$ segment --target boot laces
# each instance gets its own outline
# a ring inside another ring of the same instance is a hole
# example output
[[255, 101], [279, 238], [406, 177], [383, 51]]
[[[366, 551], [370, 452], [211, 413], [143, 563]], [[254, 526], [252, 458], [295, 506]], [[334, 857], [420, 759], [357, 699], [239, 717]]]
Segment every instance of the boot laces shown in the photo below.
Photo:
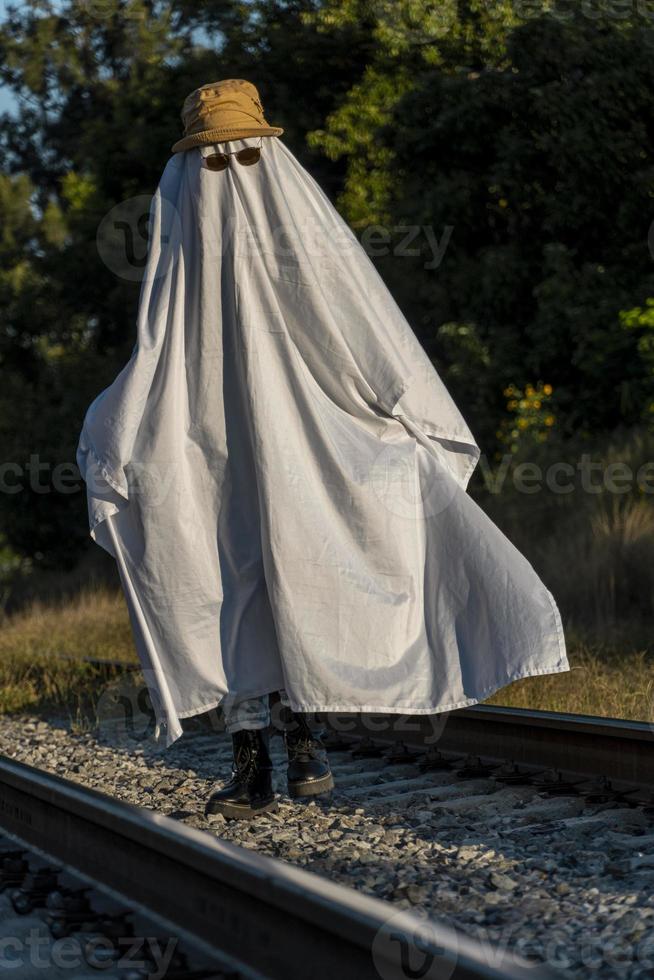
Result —
[[312, 736], [304, 735], [297, 739], [287, 739], [288, 757], [294, 760], [302, 757], [309, 758], [319, 758], [323, 746], [319, 739]]
[[259, 753], [256, 745], [247, 744], [239, 746], [235, 754], [234, 764], [232, 766], [232, 780], [242, 779], [249, 782], [256, 772], [258, 757]]

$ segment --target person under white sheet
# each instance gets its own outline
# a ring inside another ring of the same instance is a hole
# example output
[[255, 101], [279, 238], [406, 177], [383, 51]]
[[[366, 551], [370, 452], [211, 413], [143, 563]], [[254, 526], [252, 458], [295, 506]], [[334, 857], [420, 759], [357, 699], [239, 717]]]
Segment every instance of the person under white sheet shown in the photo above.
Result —
[[[180, 720], [222, 704], [227, 709], [281, 690], [292, 718], [308, 712], [438, 713], [477, 703], [517, 678], [569, 670], [560, 615], [553, 596], [524, 557], [465, 491], [481, 450], [442, 381], [361, 245], [311, 176], [277, 134], [215, 140], [215, 132], [238, 132], [238, 100], [260, 103], [240, 79], [198, 89], [188, 97], [213, 112], [211, 127], [197, 109], [186, 118], [193, 142], [170, 157], [152, 202], [148, 258], [139, 306], [136, 345], [128, 364], [87, 410], [78, 448], [78, 464], [87, 483], [91, 535], [117, 559], [140, 659], [156, 713], [157, 733], [169, 745], [182, 734]], [[268, 720], [264, 710], [252, 732], [262, 731]]]

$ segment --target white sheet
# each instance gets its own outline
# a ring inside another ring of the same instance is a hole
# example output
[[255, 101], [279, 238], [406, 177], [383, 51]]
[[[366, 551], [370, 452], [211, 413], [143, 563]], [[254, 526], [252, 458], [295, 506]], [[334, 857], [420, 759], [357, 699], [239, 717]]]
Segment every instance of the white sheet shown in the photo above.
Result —
[[157, 733], [169, 746], [181, 733], [180, 719], [217, 706], [226, 695], [242, 698], [285, 688], [295, 710], [435, 713], [476, 703], [517, 678], [569, 670], [561, 621], [553, 596], [527, 561], [465, 491], [480, 452], [473, 435], [365, 252], [321, 190], [280, 139], [264, 139], [260, 163], [213, 173], [202, 162], [210, 152], [259, 143], [253, 138], [173, 155], [165, 168], [151, 208], [151, 242], [138, 315], [138, 339], [128, 364], [87, 410], [76, 458], [87, 484], [91, 536], [117, 559], [137, 647], [157, 716]]

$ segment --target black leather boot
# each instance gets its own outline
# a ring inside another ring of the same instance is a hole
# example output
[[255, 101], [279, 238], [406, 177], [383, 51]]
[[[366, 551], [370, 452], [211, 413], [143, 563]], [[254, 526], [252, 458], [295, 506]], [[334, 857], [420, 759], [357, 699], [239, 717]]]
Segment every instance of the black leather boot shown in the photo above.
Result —
[[232, 735], [234, 762], [230, 781], [210, 797], [205, 808], [205, 815], [221, 814], [227, 818], [238, 819], [247, 819], [276, 808], [277, 801], [272, 788], [272, 764], [268, 749], [268, 734], [261, 730], [239, 730]]
[[283, 732], [288, 758], [287, 780], [289, 797], [305, 797], [323, 794], [333, 789], [334, 783], [326, 753], [319, 736], [314, 735], [304, 717], [284, 707], [282, 714], [284, 728]]

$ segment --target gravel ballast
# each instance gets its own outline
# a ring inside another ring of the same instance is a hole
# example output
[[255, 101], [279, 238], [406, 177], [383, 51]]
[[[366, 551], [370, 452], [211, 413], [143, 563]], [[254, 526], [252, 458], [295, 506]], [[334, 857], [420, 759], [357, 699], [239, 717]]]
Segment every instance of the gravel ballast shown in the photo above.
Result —
[[229, 738], [221, 732], [188, 730], [166, 753], [147, 742], [120, 740], [105, 726], [99, 734], [73, 731], [67, 722], [15, 716], [0, 717], [0, 753], [133, 804], [149, 807], [211, 834], [296, 865], [405, 908], [443, 919], [470, 936], [545, 962], [568, 978], [627, 978], [637, 980], [654, 977], [654, 818], [647, 811], [613, 802], [589, 806], [576, 796], [543, 797], [531, 786], [503, 786], [486, 777], [459, 780], [451, 770], [420, 773], [413, 764], [389, 764], [384, 758], [356, 759], [348, 752], [329, 753], [337, 788], [331, 796], [312, 802], [291, 801], [285, 791], [283, 743], [277, 736], [272, 741], [276, 788], [280, 795], [278, 810], [251, 821], [231, 821], [202, 815], [207, 796], [230, 775], [231, 751]]

